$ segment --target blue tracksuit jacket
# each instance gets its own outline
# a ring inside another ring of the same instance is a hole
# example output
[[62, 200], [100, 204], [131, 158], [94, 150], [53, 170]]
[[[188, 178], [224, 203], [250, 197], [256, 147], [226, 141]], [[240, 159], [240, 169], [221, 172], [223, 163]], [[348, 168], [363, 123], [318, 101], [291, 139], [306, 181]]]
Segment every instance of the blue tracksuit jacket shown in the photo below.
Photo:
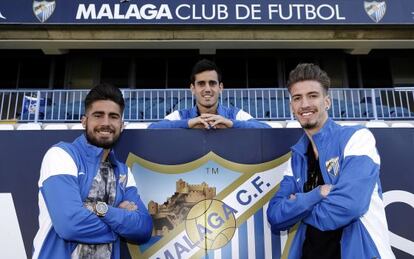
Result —
[[[43, 160], [39, 182], [39, 229], [34, 240], [34, 249], [33, 258], [70, 258], [78, 243], [94, 244], [113, 243], [112, 258], [120, 258], [120, 252], [119, 237], [121, 236], [138, 243], [145, 242], [150, 238], [152, 230], [152, 220], [145, 206], [139, 197], [134, 179], [127, 166], [117, 160], [113, 152], [110, 152], [109, 160], [113, 165], [116, 178], [116, 191], [115, 202], [104, 217], [98, 217], [83, 206], [83, 201], [87, 198], [93, 180], [98, 170], [103, 152], [104, 150], [88, 143], [85, 136], [81, 135], [72, 143], [61, 142], [49, 149]], [[133, 201], [138, 207], [138, 211], [129, 211], [116, 207], [124, 200]]]
[[[256, 120], [249, 114], [238, 108], [234, 107], [226, 107], [219, 104], [217, 108], [217, 114], [218, 114], [228, 119], [232, 120], [233, 124], [233, 128], [270, 128], [270, 126], [265, 123]], [[188, 120], [199, 116], [197, 106], [194, 106], [193, 108], [176, 111], [166, 116], [165, 119], [158, 122], [153, 123], [147, 128], [188, 128]]]
[[[368, 129], [359, 126], [343, 127], [328, 119], [322, 129], [313, 136], [319, 155], [319, 162], [324, 182], [334, 185], [326, 199], [320, 195], [320, 186], [307, 193], [303, 193], [303, 186], [307, 179], [307, 160], [305, 156], [309, 142], [308, 136], [304, 135], [292, 149], [290, 164], [280, 184], [280, 188], [270, 202], [267, 212], [267, 216], [273, 232], [286, 230], [299, 223], [297, 231], [290, 248], [288, 258], [301, 258], [302, 248], [306, 230], [306, 223], [323, 231], [337, 229], [343, 227], [341, 242], [341, 258], [345, 259], [364, 258], [395, 258], [389, 244], [388, 230], [382, 198], [382, 193], [379, 176], [380, 164], [380, 158], [376, 149], [374, 137]], [[295, 194], [297, 199], [289, 199], [289, 194]]]

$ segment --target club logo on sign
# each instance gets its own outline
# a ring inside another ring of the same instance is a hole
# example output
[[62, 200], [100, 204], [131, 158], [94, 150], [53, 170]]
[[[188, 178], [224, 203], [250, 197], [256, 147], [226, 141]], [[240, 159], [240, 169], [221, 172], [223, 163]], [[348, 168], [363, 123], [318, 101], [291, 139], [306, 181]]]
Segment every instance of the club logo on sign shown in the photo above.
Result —
[[370, 18], [375, 22], [378, 23], [384, 16], [386, 12], [386, 3], [384, 0], [380, 1], [364, 1], [364, 7], [365, 11]]
[[185, 227], [187, 234], [192, 242], [199, 247], [208, 250], [214, 250], [223, 247], [232, 239], [236, 229], [236, 222], [235, 215], [236, 211], [231, 207], [219, 200], [211, 199], [206, 199], [199, 202], [191, 208], [186, 218]]
[[44, 0], [38, 1], [40, 0], [34, 0], [33, 3], [33, 11], [36, 17], [39, 21], [43, 23], [49, 19], [55, 10], [56, 4], [55, 0]]

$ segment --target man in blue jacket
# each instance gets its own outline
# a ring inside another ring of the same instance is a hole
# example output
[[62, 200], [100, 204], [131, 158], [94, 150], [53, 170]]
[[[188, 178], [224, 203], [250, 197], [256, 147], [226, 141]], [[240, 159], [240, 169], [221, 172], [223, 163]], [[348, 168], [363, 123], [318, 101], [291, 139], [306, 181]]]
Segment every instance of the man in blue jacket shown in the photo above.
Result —
[[124, 107], [124, 100], [118, 88], [110, 85], [102, 84], [92, 89], [85, 98], [85, 108], [86, 112], [81, 121], [86, 131], [72, 143], [61, 142], [50, 148], [45, 155], [42, 162], [39, 183], [39, 229], [34, 240], [34, 249], [33, 258], [120, 258], [120, 237], [139, 243], [145, 242], [151, 237], [152, 227], [152, 220], [145, 206], [139, 197], [134, 179], [128, 167], [117, 159], [112, 148], [117, 141], [122, 130], [122, 115]]
[[196, 100], [196, 104], [193, 108], [176, 111], [166, 116], [164, 120], [150, 124], [149, 128], [203, 128], [207, 129], [226, 128], [269, 128], [270, 126], [256, 120], [248, 113], [235, 107], [225, 107], [219, 104], [219, 97], [223, 89], [223, 84], [221, 79], [222, 75], [219, 69], [214, 62], [204, 59], [195, 64], [192, 71], [191, 78], [191, 84], [190, 89]]
[[274, 233], [289, 229], [298, 224], [297, 230], [290, 248], [288, 258], [344, 258], [395, 258], [391, 250], [379, 176], [380, 166], [380, 158], [376, 148], [375, 139], [369, 130], [360, 126], [343, 128], [327, 117], [331, 102], [328, 93], [330, 80], [327, 74], [314, 64], [300, 64], [289, 74], [288, 89], [291, 95], [291, 109], [304, 130], [304, 135], [292, 148], [292, 155], [279, 189], [270, 202], [267, 212], [268, 220]]

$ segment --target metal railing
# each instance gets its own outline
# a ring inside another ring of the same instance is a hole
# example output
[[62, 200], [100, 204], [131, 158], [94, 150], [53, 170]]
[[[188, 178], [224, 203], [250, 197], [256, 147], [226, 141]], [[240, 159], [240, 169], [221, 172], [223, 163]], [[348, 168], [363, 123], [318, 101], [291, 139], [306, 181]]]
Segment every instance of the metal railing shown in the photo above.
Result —
[[[0, 110], [1, 120], [6, 120], [22, 122], [78, 122], [84, 112], [84, 99], [89, 90], [0, 90]], [[332, 104], [329, 113], [334, 120], [414, 120], [414, 88], [349, 89], [337, 88], [331, 88], [330, 93]], [[189, 89], [164, 89], [158, 90], [136, 89], [122, 89], [125, 100], [124, 120], [132, 122], [140, 121], [145, 122], [163, 119], [165, 115], [175, 110], [189, 108], [194, 105], [194, 98]], [[223, 89], [220, 100], [221, 104], [241, 108], [259, 120], [293, 120], [289, 105], [290, 99], [287, 89], [277, 88], [256, 89]]]

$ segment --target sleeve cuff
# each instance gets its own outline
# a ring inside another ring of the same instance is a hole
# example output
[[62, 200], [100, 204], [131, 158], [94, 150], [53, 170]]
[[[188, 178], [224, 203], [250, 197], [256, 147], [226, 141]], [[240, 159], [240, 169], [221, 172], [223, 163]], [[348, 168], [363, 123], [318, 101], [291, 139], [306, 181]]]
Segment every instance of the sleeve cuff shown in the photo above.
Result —
[[230, 120], [233, 122], [233, 126], [231, 127], [236, 128], [240, 128], [243, 122], [238, 120]]
[[318, 187], [307, 193], [300, 193], [301, 198], [303, 203], [308, 205], [309, 206], [313, 206], [319, 202], [323, 199], [323, 197], [320, 193], [320, 186], [318, 186]]

